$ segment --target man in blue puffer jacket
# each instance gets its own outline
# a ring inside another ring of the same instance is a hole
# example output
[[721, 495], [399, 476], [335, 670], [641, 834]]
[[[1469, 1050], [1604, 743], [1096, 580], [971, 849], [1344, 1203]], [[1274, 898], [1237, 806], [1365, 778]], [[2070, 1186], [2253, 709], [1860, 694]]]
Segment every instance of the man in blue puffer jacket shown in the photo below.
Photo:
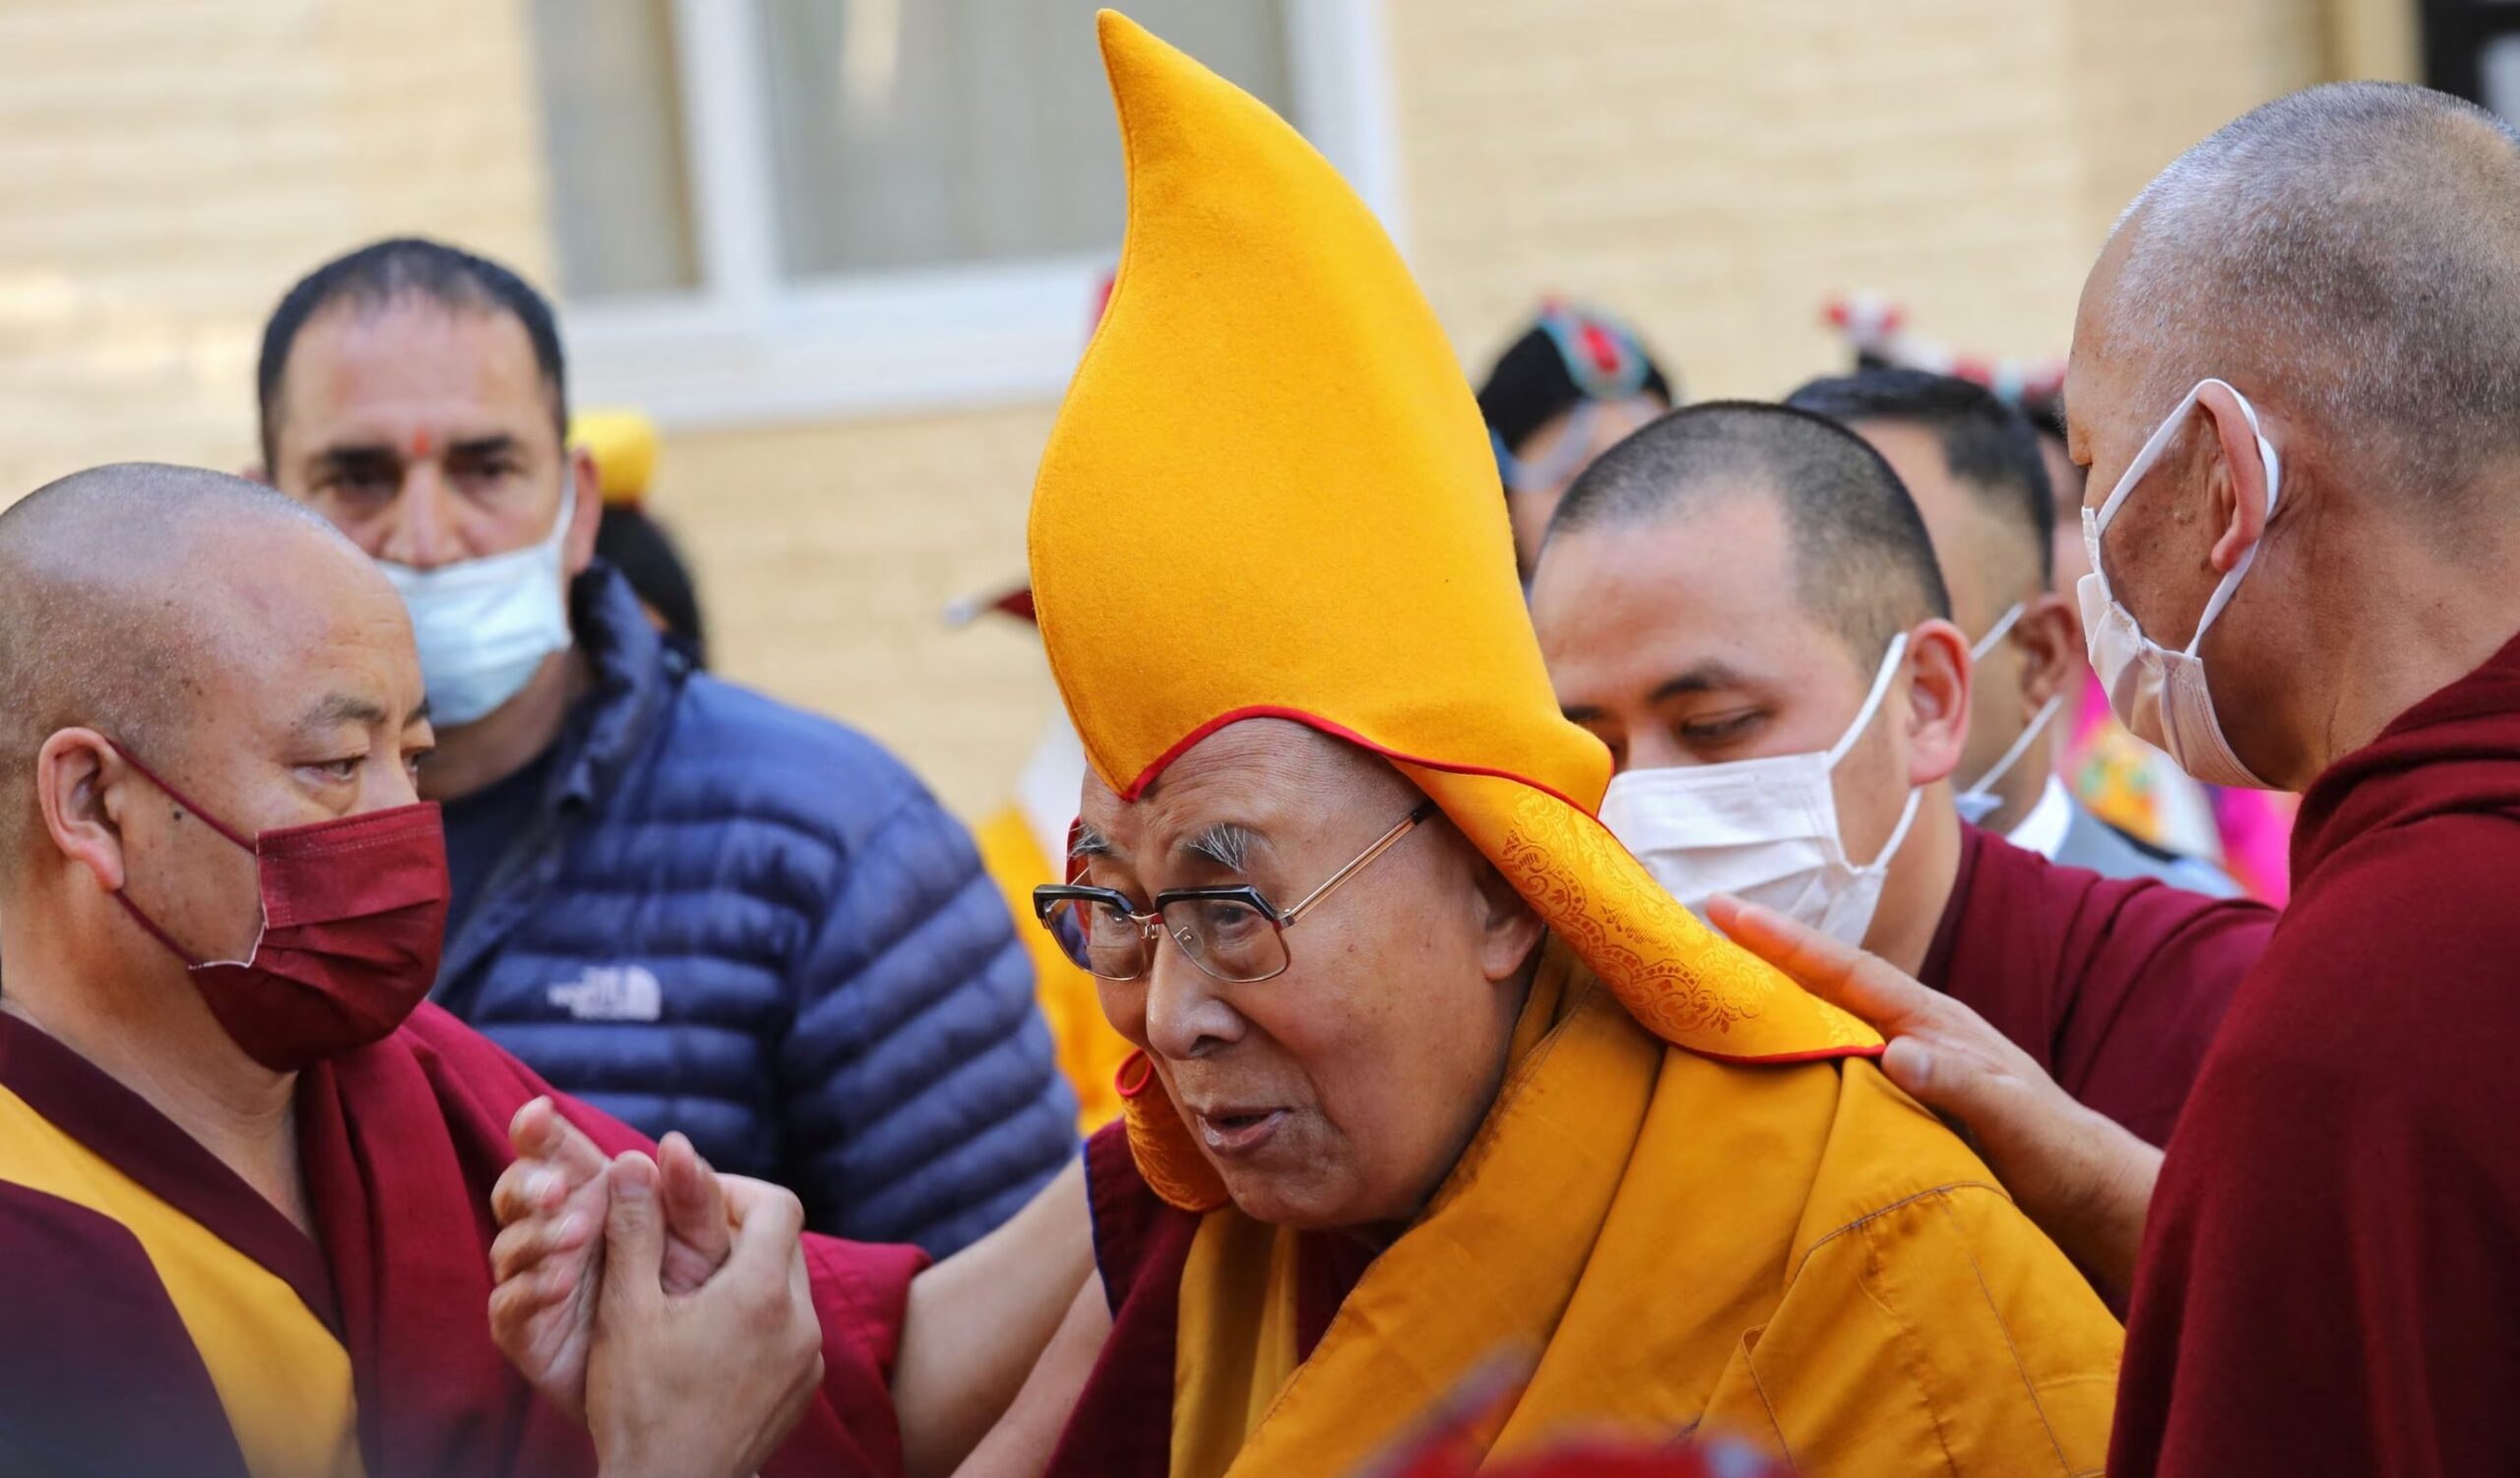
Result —
[[327, 264], [290, 289], [266, 327], [259, 379], [266, 477], [329, 517], [382, 564], [411, 614], [438, 741], [419, 786], [444, 805], [455, 902], [436, 997], [554, 1083], [653, 1135], [679, 1128], [720, 1168], [788, 1184], [818, 1229], [860, 1240], [916, 1242], [940, 1256], [987, 1232], [1072, 1155], [1075, 1110], [1033, 997], [1030, 964], [967, 833], [895, 758], [861, 735], [697, 672], [662, 642], [621, 575], [592, 558], [600, 499], [592, 463], [565, 448], [564, 363], [548, 305], [505, 268], [443, 244], [407, 238], [380, 242]]

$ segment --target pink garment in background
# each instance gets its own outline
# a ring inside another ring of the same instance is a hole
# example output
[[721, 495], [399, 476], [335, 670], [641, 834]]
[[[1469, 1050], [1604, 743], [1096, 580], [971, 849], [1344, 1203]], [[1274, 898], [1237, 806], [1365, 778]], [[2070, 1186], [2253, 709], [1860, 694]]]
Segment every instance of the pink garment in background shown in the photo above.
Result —
[[2135, 738], [2114, 720], [2097, 675], [2090, 675], [2057, 767], [2079, 800], [2097, 815], [2152, 846], [2207, 860], [2224, 868], [2251, 896], [2281, 907], [2289, 897], [2289, 846], [2297, 799], [2288, 794], [2205, 786], [2184, 774], [2163, 752]]

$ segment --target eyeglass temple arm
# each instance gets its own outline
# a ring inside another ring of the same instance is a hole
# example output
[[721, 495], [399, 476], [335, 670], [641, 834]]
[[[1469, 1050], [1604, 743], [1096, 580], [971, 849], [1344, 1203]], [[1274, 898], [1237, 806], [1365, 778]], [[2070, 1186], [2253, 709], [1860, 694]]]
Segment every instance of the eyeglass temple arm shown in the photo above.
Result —
[[1348, 865], [1335, 873], [1312, 892], [1280, 915], [1277, 922], [1282, 928], [1292, 924], [1307, 911], [1393, 846], [1412, 830], [1433, 815], [1438, 808], [1432, 799], [1423, 802]]

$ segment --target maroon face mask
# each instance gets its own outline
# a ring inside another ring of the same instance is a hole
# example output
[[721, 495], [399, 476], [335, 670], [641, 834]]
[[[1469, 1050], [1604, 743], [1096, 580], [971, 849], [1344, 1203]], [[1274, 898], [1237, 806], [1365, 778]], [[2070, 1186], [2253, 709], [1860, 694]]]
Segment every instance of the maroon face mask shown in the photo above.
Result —
[[256, 856], [263, 928], [247, 960], [201, 962], [120, 891], [114, 896], [138, 923], [185, 963], [210, 1009], [232, 1040], [255, 1060], [276, 1071], [296, 1071], [387, 1037], [426, 998], [438, 969], [450, 890], [439, 806], [421, 803], [257, 834], [251, 841], [219, 820], [125, 752], [134, 769], [231, 843]]

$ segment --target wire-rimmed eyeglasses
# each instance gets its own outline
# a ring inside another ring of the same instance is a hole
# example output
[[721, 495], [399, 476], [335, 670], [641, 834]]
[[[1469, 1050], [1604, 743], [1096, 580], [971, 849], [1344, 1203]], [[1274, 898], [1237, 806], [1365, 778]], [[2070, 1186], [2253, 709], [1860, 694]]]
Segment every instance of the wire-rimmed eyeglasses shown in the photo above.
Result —
[[1281, 975], [1291, 963], [1284, 935], [1303, 915], [1436, 812], [1435, 803], [1427, 800], [1293, 906], [1279, 912], [1259, 889], [1249, 884], [1169, 890], [1155, 894], [1150, 911], [1136, 912], [1127, 896], [1113, 889], [1068, 884], [1041, 885], [1033, 891], [1037, 918], [1053, 932], [1072, 961], [1095, 976], [1111, 981], [1135, 981], [1150, 969], [1158, 933], [1167, 937], [1203, 972], [1228, 983], [1256, 983]]

